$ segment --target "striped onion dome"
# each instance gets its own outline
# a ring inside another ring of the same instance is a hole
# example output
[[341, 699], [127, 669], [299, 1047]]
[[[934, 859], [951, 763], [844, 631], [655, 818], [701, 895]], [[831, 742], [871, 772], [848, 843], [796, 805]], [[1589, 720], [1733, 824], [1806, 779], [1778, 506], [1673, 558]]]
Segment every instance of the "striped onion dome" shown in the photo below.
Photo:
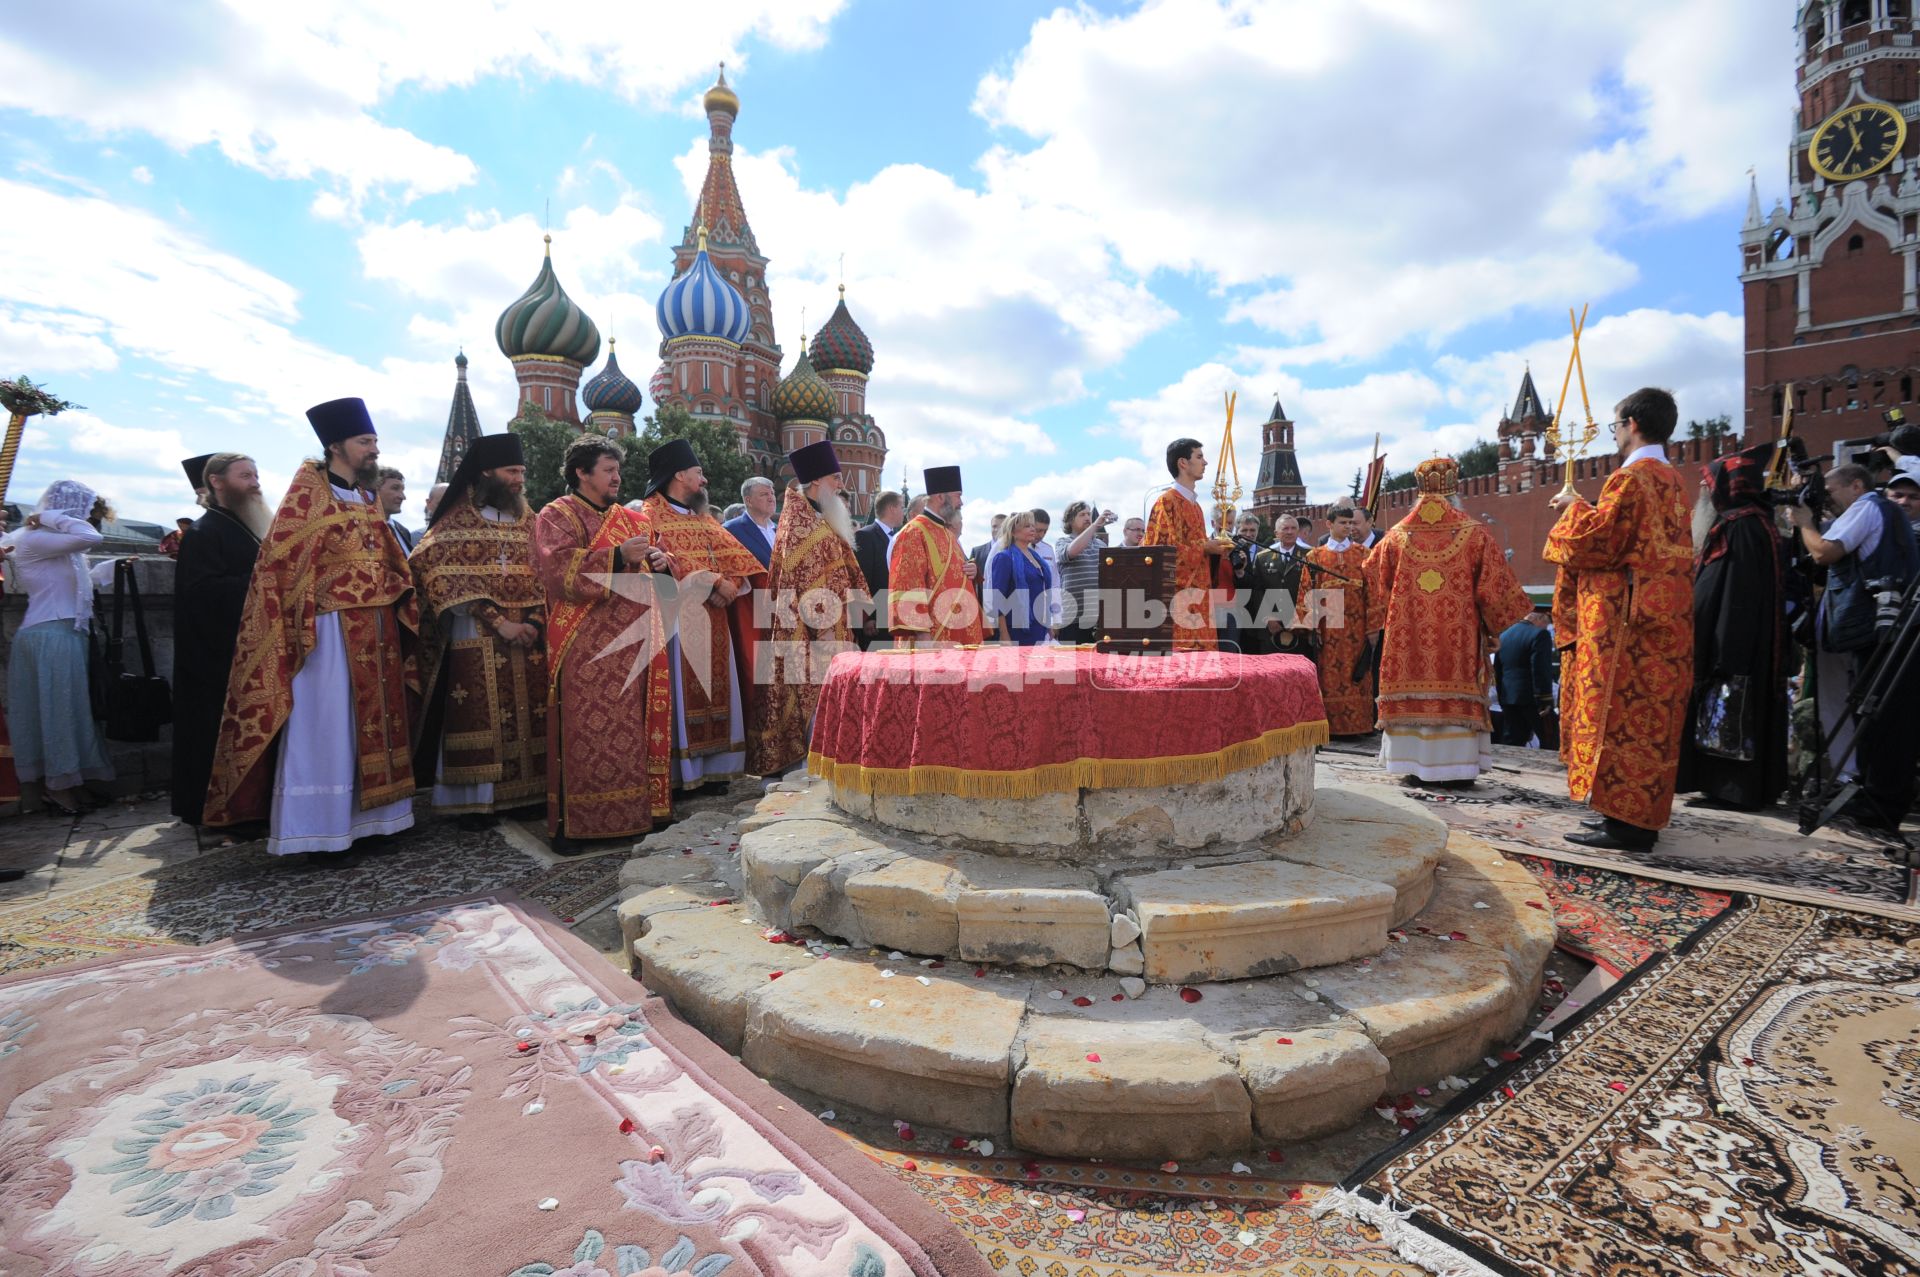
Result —
[[546, 237], [547, 253], [537, 278], [524, 294], [502, 312], [496, 324], [496, 339], [501, 351], [511, 359], [530, 356], [563, 359], [583, 366], [593, 363], [600, 350], [600, 334], [589, 316], [566, 295], [554, 272], [551, 259], [551, 236]]
[[648, 394], [656, 404], [665, 404], [671, 392], [673, 383], [672, 365], [663, 359], [650, 379], [648, 387]]
[[615, 342], [609, 339], [608, 359], [603, 369], [583, 386], [580, 395], [581, 401], [590, 412], [613, 412], [633, 416], [643, 407], [645, 400], [641, 388], [621, 372], [613, 349]]
[[799, 354], [793, 369], [779, 382], [771, 397], [771, 406], [776, 419], [783, 423], [798, 421], [826, 422], [834, 413], [835, 402], [832, 392], [814, 370], [808, 355], [803, 337]]
[[839, 303], [827, 322], [816, 334], [813, 340], [814, 363], [817, 367], [834, 370], [845, 369], [866, 375], [871, 373], [874, 361], [873, 347], [866, 335], [850, 315], [844, 299], [845, 288], [842, 284]]
[[737, 344], [745, 343], [753, 321], [745, 298], [711, 263], [706, 247], [706, 231], [703, 225], [698, 232], [698, 251], [686, 271], [672, 280], [660, 297], [656, 309], [657, 322], [665, 341], [696, 336], [719, 338]]

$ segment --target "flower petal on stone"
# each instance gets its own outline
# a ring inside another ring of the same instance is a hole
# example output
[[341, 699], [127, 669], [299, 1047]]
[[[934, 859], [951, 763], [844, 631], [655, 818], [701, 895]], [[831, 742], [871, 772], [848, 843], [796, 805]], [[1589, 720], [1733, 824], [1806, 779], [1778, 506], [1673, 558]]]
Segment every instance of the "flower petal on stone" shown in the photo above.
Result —
[[880, 973], [880, 978], [885, 979], [889, 979], [895, 977], [895, 972], [890, 969], [883, 969]]
[[1244, 1175], [1252, 1173], [1250, 1169], [1245, 1163], [1237, 1162], [1231, 1166], [1231, 1173], [1238, 1175]]
[[830, 1122], [835, 1120], [837, 1116], [836, 1111], [832, 1109], [822, 1110], [818, 1116], [820, 1120]]
[[1191, 987], [1182, 987], [1179, 991], [1180, 998], [1185, 1002], [1192, 1004], [1202, 1001], [1203, 995], [1199, 990]]
[[1293, 1038], [1281, 1036], [1275, 1039], [1276, 1044], [1281, 1045], [1293, 1045]]
[[978, 1151], [983, 1156], [992, 1156], [995, 1146], [991, 1140], [983, 1139], [978, 1142]]
[[776, 980], [782, 977], [784, 971], [780, 970], [770, 971], [768, 976], [769, 980]]
[[523, 1115], [536, 1115], [544, 1110], [544, 1102], [537, 1099], [528, 1102], [523, 1108]]
[[1175, 1161], [1168, 1161], [1161, 1164], [1160, 1170], [1165, 1173], [1177, 1173], [1179, 1169], [1179, 1164]]
[[1065, 998], [1065, 991], [1060, 989], [1056, 989], [1048, 992], [1048, 998], [1051, 1000], [1061, 1000]]
[[913, 1172], [918, 1170], [917, 1162], [911, 1159], [907, 1159], [903, 1164], [903, 1168], [909, 1172]]
[[1078, 996], [1071, 1000], [1075, 1007], [1089, 1007], [1093, 1005], [1092, 999], [1084, 996]]
[[930, 977], [922, 975], [914, 977], [919, 985], [930, 987], [932, 982]]
[[870, 1009], [878, 1009], [884, 1007], [885, 1003], [880, 999], [870, 999], [868, 1005]]
[[1091, 1052], [1086, 1055], [1086, 1060], [1091, 1063], [1101, 1063], [1101, 1056], [1096, 1052]]
[[636, 1123], [629, 1117], [623, 1118], [619, 1125], [619, 1131], [623, 1134], [632, 1134], [636, 1128]]
[[558, 1208], [559, 1202], [557, 1198], [548, 1197], [537, 1204], [537, 1209], [544, 1211], [552, 1211]]
[[1455, 941], [1465, 941], [1469, 939], [1467, 933], [1456, 930], [1448, 933], [1447, 939]]

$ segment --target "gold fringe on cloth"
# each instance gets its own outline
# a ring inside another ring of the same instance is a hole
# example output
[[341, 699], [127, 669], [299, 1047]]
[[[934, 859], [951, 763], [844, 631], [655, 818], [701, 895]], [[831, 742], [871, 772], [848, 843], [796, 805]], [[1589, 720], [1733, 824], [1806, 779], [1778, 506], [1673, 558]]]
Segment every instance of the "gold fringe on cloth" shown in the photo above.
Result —
[[850, 762], [843, 763], [813, 751], [808, 754], [808, 771], [842, 788], [875, 795], [906, 796], [935, 793], [986, 799], [1032, 799], [1044, 794], [1086, 789], [1142, 788], [1214, 781], [1238, 771], [1249, 769], [1296, 751], [1326, 745], [1330, 741], [1329, 724], [1323, 719], [1277, 728], [1210, 753], [1134, 759], [1083, 758], [1016, 770], [992, 771], [937, 765], [877, 769]]

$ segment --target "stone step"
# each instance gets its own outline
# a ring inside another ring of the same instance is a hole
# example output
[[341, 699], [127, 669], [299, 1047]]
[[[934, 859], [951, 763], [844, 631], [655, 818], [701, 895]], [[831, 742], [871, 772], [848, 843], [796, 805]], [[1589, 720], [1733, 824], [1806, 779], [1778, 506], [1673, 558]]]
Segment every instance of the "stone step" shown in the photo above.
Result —
[[[766, 923], [741, 904], [707, 904], [708, 891], [673, 882], [648, 893], [635, 951], [642, 979], [755, 1071], [852, 1108], [1012, 1140], [1031, 1153], [1080, 1157], [1199, 1158], [1336, 1131], [1364, 1115], [1375, 1101], [1459, 1071], [1518, 1033], [1535, 998], [1555, 930], [1533, 878], [1469, 835], [1454, 834], [1441, 861], [1433, 904], [1377, 953], [1294, 974], [1198, 985], [1201, 1001], [1187, 1003], [1176, 986], [1153, 986], [1133, 1000], [1110, 975], [1048, 975], [997, 965], [919, 962], [862, 949], [830, 951], [767, 941]], [[1375, 883], [1377, 908], [1389, 908], [1390, 889]]]
[[[1065, 965], [1089, 971], [1142, 972], [1155, 982], [1245, 978], [1340, 962], [1382, 948], [1387, 930], [1425, 906], [1433, 889], [1433, 872], [1446, 840], [1446, 826], [1418, 805], [1394, 795], [1327, 786], [1315, 800], [1331, 814], [1290, 838], [1276, 838], [1172, 869], [1146, 865], [1104, 872], [1035, 858], [955, 851], [884, 826], [853, 820], [825, 802], [819, 785], [802, 793], [769, 793], [739, 839], [746, 894], [772, 926], [810, 928], [861, 946], [874, 945], [930, 956], [1034, 967]], [[1145, 935], [1114, 947], [1115, 919], [1130, 910]]]

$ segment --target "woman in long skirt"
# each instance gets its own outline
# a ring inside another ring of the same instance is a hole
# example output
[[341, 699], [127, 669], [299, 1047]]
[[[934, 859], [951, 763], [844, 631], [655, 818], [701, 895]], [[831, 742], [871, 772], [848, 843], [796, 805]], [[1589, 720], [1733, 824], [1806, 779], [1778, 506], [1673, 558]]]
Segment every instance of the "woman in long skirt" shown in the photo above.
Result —
[[22, 528], [3, 539], [14, 576], [29, 598], [25, 617], [13, 640], [8, 667], [8, 717], [17, 774], [21, 782], [40, 782], [50, 814], [77, 814], [83, 802], [81, 787], [88, 781], [109, 780], [114, 775], [99, 728], [93, 717], [88, 690], [88, 634], [94, 596], [84, 553], [103, 539], [89, 521], [98, 499], [92, 489], [77, 481], [61, 480], [50, 486]]

